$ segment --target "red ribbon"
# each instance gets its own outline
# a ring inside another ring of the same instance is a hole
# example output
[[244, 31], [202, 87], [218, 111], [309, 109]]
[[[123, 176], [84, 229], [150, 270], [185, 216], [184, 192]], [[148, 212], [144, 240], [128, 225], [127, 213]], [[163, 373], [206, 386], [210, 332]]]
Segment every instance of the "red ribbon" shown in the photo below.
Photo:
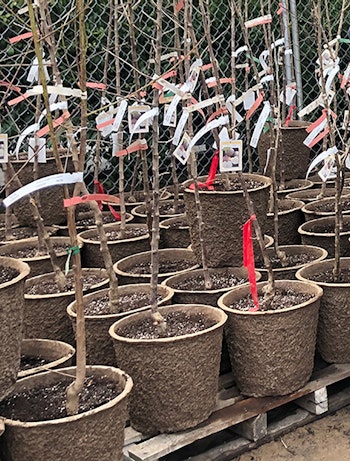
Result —
[[288, 114], [286, 118], [285, 125], [285, 126], [289, 127], [290, 122], [292, 118], [294, 108], [296, 107], [295, 105], [291, 105], [289, 108]]
[[243, 226], [243, 265], [247, 268], [248, 272], [248, 276], [250, 285], [251, 294], [254, 302], [255, 307], [248, 310], [254, 312], [259, 310], [259, 306], [257, 288], [255, 269], [254, 254], [253, 248], [252, 233], [252, 222], [256, 219], [256, 215], [252, 215], [249, 219]]
[[[213, 184], [215, 180], [218, 165], [219, 161], [219, 152], [220, 151], [216, 150], [213, 157], [210, 167], [209, 172], [207, 179], [205, 183], [199, 182], [198, 183], [198, 188], [200, 189], [204, 188], [210, 190], [214, 190], [214, 188]], [[194, 183], [189, 186], [189, 189], [194, 190], [195, 186], [195, 184]]]
[[[107, 201], [107, 205], [111, 213], [117, 222], [121, 220], [121, 218], [120, 214], [116, 212], [112, 205], [110, 205]], [[94, 180], [94, 184], [97, 186], [97, 190], [99, 194], [105, 194], [103, 186], [98, 180]], [[99, 208], [101, 211], [103, 207], [102, 202], [103, 201], [97, 201]]]
[[120, 202], [119, 198], [115, 196], [113, 196], [106, 194], [87, 194], [89, 195], [77, 196], [71, 198], [65, 199], [64, 200], [64, 207], [68, 207], [91, 201], [97, 201], [102, 200], [108, 202], [119, 204]]

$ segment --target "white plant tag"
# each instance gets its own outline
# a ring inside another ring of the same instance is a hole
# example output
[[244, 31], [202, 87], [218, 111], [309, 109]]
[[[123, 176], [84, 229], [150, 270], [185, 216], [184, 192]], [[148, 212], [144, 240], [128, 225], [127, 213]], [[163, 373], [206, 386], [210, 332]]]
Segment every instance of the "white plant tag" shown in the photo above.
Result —
[[40, 138], [30, 137], [28, 143], [28, 159], [30, 163], [34, 163], [35, 155], [36, 150], [37, 152], [37, 157], [38, 163], [46, 163], [46, 139], [44, 138]]

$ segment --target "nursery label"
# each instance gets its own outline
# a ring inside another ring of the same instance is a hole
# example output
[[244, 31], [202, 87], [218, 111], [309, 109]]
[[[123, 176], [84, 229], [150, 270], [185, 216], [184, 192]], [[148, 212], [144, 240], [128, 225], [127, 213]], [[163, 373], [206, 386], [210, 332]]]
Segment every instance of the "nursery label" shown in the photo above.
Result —
[[250, 144], [252, 147], [256, 148], [263, 128], [266, 121], [270, 114], [271, 108], [269, 101], [265, 101], [267, 102], [264, 102], [264, 107], [259, 117], [253, 132]]
[[8, 135], [6, 134], [0, 134], [0, 163], [7, 163], [8, 161]]
[[173, 153], [173, 154], [183, 165], [187, 165], [186, 164], [190, 155], [190, 149], [188, 149], [191, 139], [187, 133], [185, 133], [182, 138], [181, 141], [178, 146]]
[[[149, 117], [145, 116], [150, 112], [150, 107], [147, 105], [134, 105], [129, 107], [128, 111], [128, 115], [129, 131], [131, 136], [136, 133], [147, 133], [149, 130]], [[155, 115], [151, 114], [151, 118]]]
[[220, 141], [220, 172], [225, 172], [242, 171], [242, 156], [243, 146], [241, 140], [231, 140], [229, 141]]
[[245, 24], [246, 29], [254, 27], [260, 25], [270, 23], [272, 22], [272, 18], [271, 14], [268, 14], [245, 22], [244, 24]]
[[182, 113], [181, 117], [176, 128], [172, 142], [173, 145], [178, 145], [183, 131], [185, 125], [189, 117], [189, 113], [185, 108]]
[[4, 206], [7, 207], [11, 205], [20, 199], [34, 192], [45, 188], [54, 186], [70, 184], [74, 184], [78, 182], [83, 182], [83, 172], [76, 172], [74, 173], [62, 173], [49, 176], [39, 179], [28, 184], [17, 190], [11, 194], [6, 198], [3, 201]]
[[36, 154], [38, 163], [46, 163], [46, 142], [45, 138], [41, 138], [31, 137], [30, 139], [29, 137], [28, 148], [28, 158], [29, 162], [34, 163], [35, 159]]

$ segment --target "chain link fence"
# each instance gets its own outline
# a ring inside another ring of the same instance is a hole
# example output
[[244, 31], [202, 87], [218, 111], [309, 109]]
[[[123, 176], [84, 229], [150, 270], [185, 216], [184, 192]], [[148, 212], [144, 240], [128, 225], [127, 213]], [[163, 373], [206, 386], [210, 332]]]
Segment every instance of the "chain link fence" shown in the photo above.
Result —
[[[152, 105], [152, 90], [149, 82], [154, 73], [155, 33], [156, 5], [154, 1], [114, 0], [91, 0], [86, 2], [87, 59], [87, 78], [89, 82], [98, 82], [106, 84], [106, 90], [88, 89], [88, 144], [86, 156], [86, 183], [92, 188], [97, 154], [99, 155], [98, 178], [108, 192], [118, 193], [118, 159], [112, 156], [113, 146], [111, 136], [101, 137], [96, 128], [96, 117], [105, 101], [116, 106], [117, 96], [128, 97], [129, 104], [134, 103]], [[0, 88], [1, 132], [9, 135], [9, 153], [13, 153], [19, 136], [27, 127], [35, 122], [35, 112], [43, 110], [43, 102], [35, 103], [35, 98], [29, 98], [13, 106], [8, 106], [8, 101], [23, 93], [32, 85], [27, 79], [35, 54], [32, 40], [25, 39], [12, 44], [10, 38], [30, 31], [28, 13], [20, 10], [27, 4], [21, 0], [1, 1], [0, 64]], [[293, 13], [286, 2], [272, 2], [272, 39], [276, 40], [282, 36], [281, 18], [287, 21], [291, 46], [299, 47], [302, 86], [297, 89], [303, 100], [304, 106], [318, 97], [319, 90], [315, 73], [317, 56], [317, 36], [310, 1], [296, 2], [297, 10]], [[206, 0], [205, 5], [209, 10], [211, 38], [221, 77], [232, 77], [231, 58], [233, 45], [236, 50], [244, 44], [239, 17], [245, 21], [262, 15], [261, 2], [249, 0], [234, 2], [241, 10], [240, 15], [233, 18], [230, 2], [222, 0]], [[64, 86], [77, 88], [79, 54], [77, 13], [75, 2], [67, 0], [50, 0], [48, 3], [56, 45], [56, 58]], [[188, 40], [185, 35], [186, 6], [176, 12], [174, 2], [164, 0], [162, 56], [176, 51], [183, 55]], [[160, 111], [160, 162], [161, 186], [172, 184], [172, 164], [181, 182], [187, 178], [187, 168], [177, 162], [171, 161], [171, 141], [174, 130], [162, 125], [163, 105]], [[210, 62], [203, 26], [203, 15], [198, 1], [191, 2], [191, 22], [193, 30], [190, 46], [202, 58], [204, 65]], [[334, 38], [337, 34], [342, 1], [336, 0], [330, 3], [326, 2], [322, 12], [327, 38]], [[124, 158], [126, 188], [142, 186], [140, 154], [132, 154]], [[254, 81], [252, 71], [247, 75], [243, 64], [249, 60], [245, 52], [237, 57], [235, 74], [236, 96], [240, 96]], [[213, 138], [210, 133], [201, 140], [197, 155], [199, 175], [207, 175], [213, 152]], [[265, 48], [263, 27], [249, 28], [249, 41], [259, 72], [262, 68], [258, 59]], [[247, 124], [241, 123], [236, 130], [244, 141], [244, 170], [249, 169], [248, 154], [251, 158], [250, 166], [255, 172], [259, 170], [258, 159], [254, 148], [250, 154], [247, 145]], [[79, 141], [80, 109], [78, 98], [69, 98], [68, 107], [73, 125]], [[350, 60], [349, 45], [341, 45], [340, 54], [342, 71]], [[121, 85], [120, 95], [116, 88], [116, 49], [119, 49]], [[196, 133], [206, 123], [201, 114], [196, 112], [193, 118], [193, 129]], [[125, 116], [122, 124], [124, 148], [130, 143], [127, 120]], [[174, 69], [174, 61], [165, 58], [162, 62], [162, 73]], [[205, 99], [203, 88], [198, 83], [193, 95], [197, 101]], [[297, 42], [289, 27], [294, 19], [299, 37]], [[232, 84], [224, 84], [225, 99], [232, 94]], [[148, 171], [151, 180], [151, 147], [147, 155]], [[182, 69], [180, 65], [172, 82], [179, 83]], [[67, 147], [65, 136], [62, 132], [58, 139], [63, 147]], [[35, 10], [39, 28], [42, 28], [38, 6]], [[285, 6], [284, 11], [285, 16], [276, 14], [280, 5]], [[259, 111], [251, 118], [250, 127], [254, 127]], [[45, 39], [43, 47], [45, 59], [49, 59]], [[151, 146], [151, 133], [142, 135]], [[215, 88], [208, 88], [209, 97], [215, 96]], [[21, 147], [25, 152], [27, 148], [26, 138]], [[268, 1], [262, 1], [265, 15]], [[348, 21], [345, 25], [341, 35], [345, 37]], [[52, 70], [48, 65], [48, 72], [52, 83]], [[205, 78], [213, 75], [210, 70], [205, 72]], [[145, 91], [140, 98], [139, 88]], [[37, 5], [46, 3], [42, 0], [38, 0]], [[195, 60], [195, 53], [191, 54], [191, 60]], [[204, 110], [205, 119], [210, 115]]]

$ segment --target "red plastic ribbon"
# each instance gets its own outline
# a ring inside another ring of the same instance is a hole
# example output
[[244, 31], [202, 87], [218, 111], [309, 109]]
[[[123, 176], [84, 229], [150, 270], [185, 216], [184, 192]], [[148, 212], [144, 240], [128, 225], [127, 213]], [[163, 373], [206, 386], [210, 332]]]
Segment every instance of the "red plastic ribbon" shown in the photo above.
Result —
[[[203, 188], [209, 190], [214, 190], [214, 188], [213, 183], [214, 183], [218, 165], [219, 161], [219, 150], [215, 150], [213, 158], [210, 166], [209, 173], [207, 179], [205, 183], [199, 182], [198, 183], [197, 182], [199, 190]], [[189, 186], [189, 189], [194, 190], [195, 186], [195, 184], [194, 183]]]
[[285, 126], [289, 127], [290, 122], [292, 118], [294, 108], [296, 107], [295, 105], [291, 105], [289, 108], [288, 114], [286, 118], [285, 125]]
[[281, 15], [283, 12], [283, 7], [282, 3], [279, 3], [279, 8], [277, 12], [277, 15]]
[[[114, 209], [112, 205], [110, 205], [107, 201], [107, 205], [112, 215], [115, 219], [116, 221], [120, 221], [121, 219], [121, 215]], [[94, 184], [97, 186], [97, 190], [99, 194], [104, 194], [104, 190], [103, 186], [98, 180], [94, 180]], [[102, 201], [97, 201], [100, 211], [103, 208]]]
[[106, 194], [87, 194], [89, 195], [80, 196], [76, 196], [68, 199], [64, 199], [64, 207], [67, 207], [72, 206], [90, 201], [104, 201], [119, 204], [120, 202], [119, 198], [115, 196], [113, 196]]
[[[61, 125], [70, 117], [70, 113], [67, 111], [65, 111], [61, 116], [54, 120], [53, 121], [53, 128], [56, 128]], [[49, 133], [49, 126], [47, 125], [42, 128], [36, 133], [39, 138]]]
[[32, 32], [28, 32], [11, 38], [10, 37], [9, 41], [12, 45], [13, 44], [18, 42], [24, 39], [27, 39], [33, 37], [33, 33]]
[[259, 92], [259, 94], [257, 98], [249, 110], [247, 111], [246, 116], [246, 120], [249, 120], [250, 118], [257, 109], [261, 104], [263, 100], [264, 93], [263, 92]]
[[249, 219], [243, 226], [243, 265], [247, 268], [248, 272], [248, 276], [249, 280], [251, 293], [255, 307], [248, 310], [254, 312], [259, 310], [259, 306], [257, 288], [255, 269], [254, 254], [253, 248], [252, 233], [252, 222], [256, 219], [256, 215], [252, 215]]
[[212, 121], [213, 120], [219, 115], [228, 113], [228, 111], [226, 107], [221, 107], [210, 116], [206, 122], [206, 125]]

